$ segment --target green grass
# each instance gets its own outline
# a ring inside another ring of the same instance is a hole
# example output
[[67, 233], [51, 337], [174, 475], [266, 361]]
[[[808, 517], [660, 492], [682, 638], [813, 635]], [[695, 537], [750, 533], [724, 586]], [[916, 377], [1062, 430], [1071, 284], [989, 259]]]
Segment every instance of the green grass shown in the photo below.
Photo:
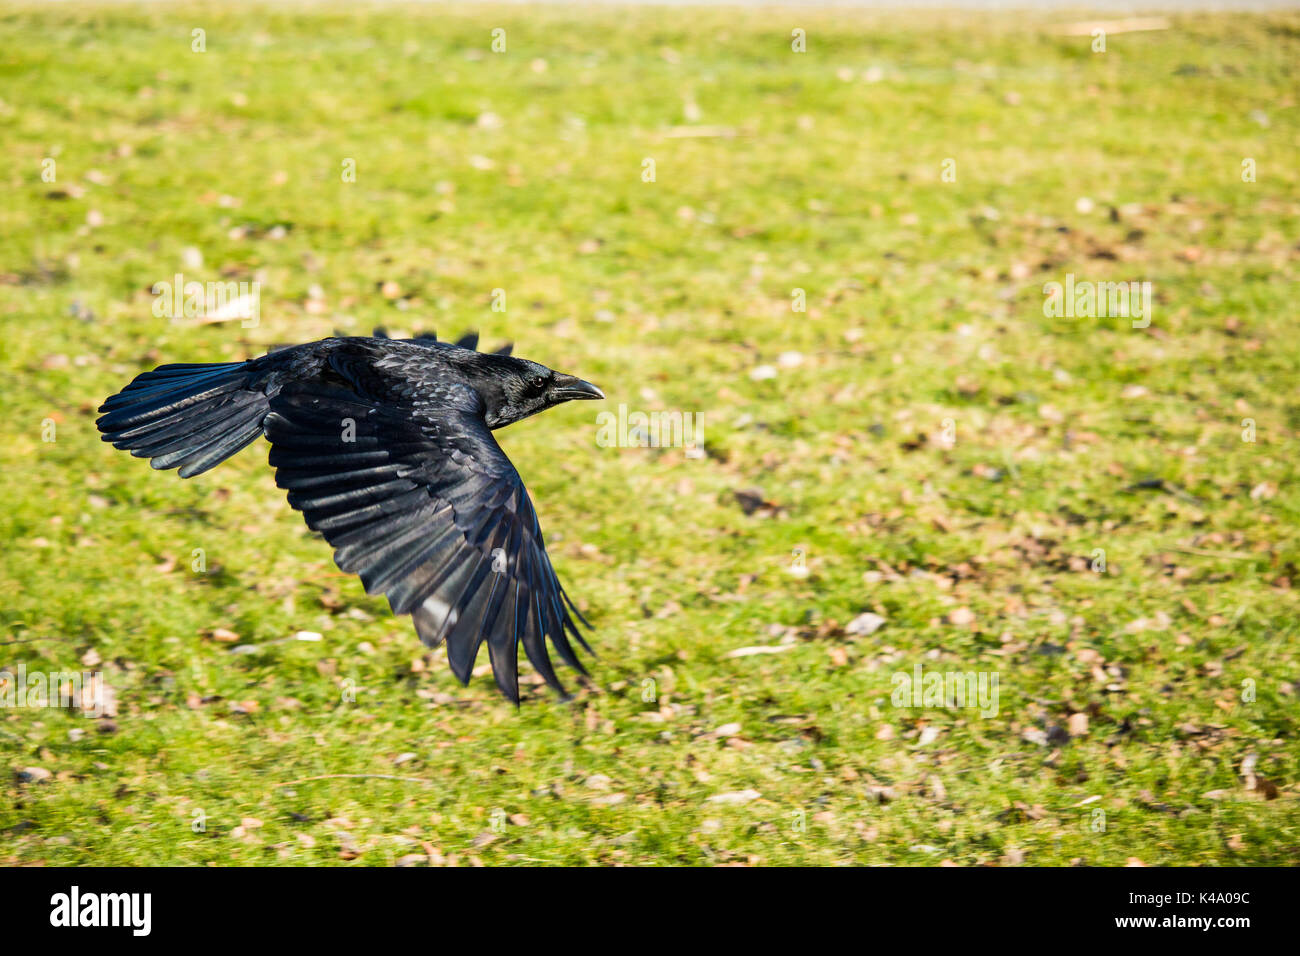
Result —
[[[1058, 17], [573, 9], [91, 6], [0, 8], [0, 357], [6, 381], [0, 453], [0, 664], [36, 671], [103, 670], [119, 712], [107, 722], [52, 708], [0, 708], [0, 862], [64, 864], [543, 863], [986, 864], [1291, 864], [1300, 863], [1300, 624], [1298, 259], [1300, 14], [1175, 17], [1169, 30], [1110, 35], [1105, 54], [1051, 28]], [[560, 577], [596, 625], [592, 683], [566, 704], [533, 682], [519, 711], [499, 699], [483, 667], [466, 690], [385, 603], [342, 574], [275, 487], [260, 443], [210, 474], [184, 482], [100, 443], [93, 422], [101, 399], [156, 363], [229, 359], [374, 325], [516, 341], [518, 353], [601, 384], [615, 408], [702, 412], [708, 457], [689, 461], [679, 449], [600, 448], [592, 405], [565, 406], [500, 433], [536, 501]], [[153, 317], [150, 287], [174, 274], [261, 281], [261, 325], [193, 324]], [[1151, 281], [1154, 321], [1044, 316], [1044, 282]], [[892, 706], [893, 677], [916, 667], [998, 675], [999, 712]], [[872, 636], [845, 633], [846, 623], [868, 609], [888, 619]], [[756, 486], [778, 507], [745, 514], [734, 492]], [[730, 657], [737, 648], [785, 643], [782, 653]], [[808, 52], [790, 52], [792, 28], [807, 29]], [[217, 627], [258, 648], [236, 655]], [[760, 796], [737, 804], [709, 798], [749, 789]], [[322, 633], [322, 642], [281, 641], [301, 629]], [[507, 52], [490, 51], [494, 27], [507, 30]]]

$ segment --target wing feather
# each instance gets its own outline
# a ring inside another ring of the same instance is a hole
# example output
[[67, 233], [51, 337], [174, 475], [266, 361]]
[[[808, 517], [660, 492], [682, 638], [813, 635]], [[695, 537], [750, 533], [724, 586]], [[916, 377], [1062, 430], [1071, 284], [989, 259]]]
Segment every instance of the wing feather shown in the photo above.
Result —
[[[496, 683], [506, 698], [518, 703], [518, 655], [520, 645], [534, 668], [551, 687], [564, 694], [547, 649], [548, 640], [564, 662], [585, 675], [569, 636], [588, 649], [570, 611], [577, 612], [562, 589], [548, 557], [536, 515], [522, 481], [473, 406], [476, 397], [442, 402], [417, 402], [406, 408], [371, 401], [358, 391], [336, 384], [288, 384], [274, 399], [264, 424], [278, 485], [287, 490], [290, 504], [302, 513], [309, 527], [326, 535], [340, 569], [359, 575], [368, 593], [385, 593], [395, 614], [412, 614], [418, 636], [430, 647], [445, 642], [452, 673], [467, 684], [481, 646], [486, 643]], [[333, 366], [347, 373], [344, 362]]]

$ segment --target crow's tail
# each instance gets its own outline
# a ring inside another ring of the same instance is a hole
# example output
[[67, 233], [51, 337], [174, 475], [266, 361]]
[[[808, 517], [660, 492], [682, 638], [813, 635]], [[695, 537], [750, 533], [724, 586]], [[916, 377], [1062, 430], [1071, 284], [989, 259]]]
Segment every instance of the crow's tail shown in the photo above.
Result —
[[137, 377], [124, 389], [106, 400], [99, 410], [103, 414], [96, 423], [105, 440], [137, 457], [149, 457], [154, 469], [180, 468], [179, 475], [186, 478], [207, 471], [263, 435], [263, 421], [269, 410], [269, 400], [262, 389], [253, 387], [247, 363], [167, 364]]

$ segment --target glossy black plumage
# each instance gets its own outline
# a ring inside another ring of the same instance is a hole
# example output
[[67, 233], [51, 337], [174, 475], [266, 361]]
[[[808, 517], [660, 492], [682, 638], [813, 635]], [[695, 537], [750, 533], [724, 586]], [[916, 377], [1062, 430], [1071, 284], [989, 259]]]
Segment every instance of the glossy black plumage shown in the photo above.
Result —
[[476, 334], [451, 345], [427, 336], [395, 341], [378, 329], [374, 338], [336, 338], [280, 349], [247, 362], [165, 366], [143, 374], [103, 404], [98, 425], [105, 441], [188, 478], [206, 471], [263, 435], [272, 443], [269, 460], [290, 503], [332, 545], [339, 569], [359, 575], [368, 593], [385, 593], [394, 612], [412, 615], [418, 635], [431, 648], [445, 641], [452, 673], [467, 684], [481, 645], [486, 642], [497, 685], [510, 700], [518, 702], [518, 646], [549, 685], [564, 693], [548, 654], [548, 640], [566, 663], [585, 674], [570, 638], [591, 652], [574, 619], [590, 626], [565, 594], [550, 563], [533, 506], [519, 476], [490, 431], [571, 399], [604, 398], [596, 386], [509, 355], [509, 346], [490, 354], [476, 352]]

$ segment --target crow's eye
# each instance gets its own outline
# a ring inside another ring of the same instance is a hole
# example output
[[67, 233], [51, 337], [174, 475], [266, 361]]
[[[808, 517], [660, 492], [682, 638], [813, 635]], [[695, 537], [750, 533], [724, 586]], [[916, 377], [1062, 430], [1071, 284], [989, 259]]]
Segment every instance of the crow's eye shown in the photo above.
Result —
[[540, 375], [536, 375], [529, 381], [533, 389], [540, 391], [544, 389], [547, 383], [547, 377]]

